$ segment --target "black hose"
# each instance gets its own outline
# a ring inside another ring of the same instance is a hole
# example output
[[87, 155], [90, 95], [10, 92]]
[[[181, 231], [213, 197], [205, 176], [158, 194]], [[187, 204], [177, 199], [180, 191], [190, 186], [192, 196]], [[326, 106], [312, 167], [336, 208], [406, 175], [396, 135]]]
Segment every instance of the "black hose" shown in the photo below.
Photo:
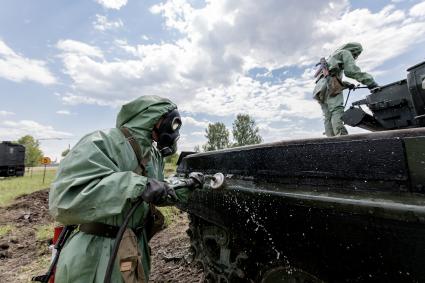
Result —
[[[124, 233], [127, 227], [129, 221], [132, 216], [137, 208], [142, 204], [144, 200], [140, 197], [134, 204], [132, 208], [128, 211], [122, 224], [120, 227], [115, 240], [112, 252], [108, 262], [107, 270], [106, 270], [104, 279], [104, 283], [111, 283], [111, 278], [117, 253]], [[191, 179], [178, 186], [174, 186], [173, 189], [175, 190], [189, 186], [193, 186], [195, 182]]]
[[60, 253], [61, 253], [62, 249], [66, 242], [69, 237], [75, 229], [77, 225], [66, 225], [62, 230], [54, 247], [55, 250], [56, 248], [56, 253], [54, 258], [50, 265], [49, 269], [45, 275], [37, 276], [34, 277], [30, 280], [32, 281], [44, 283], [48, 283], [50, 278], [52, 275], [58, 262]]
[[366, 86], [357, 86], [351, 89], [349, 89], [349, 90], [346, 101], [345, 100], [344, 108], [344, 110], [346, 106], [351, 92], [352, 90], [355, 91], [357, 89], [364, 89], [369, 87]]
[[132, 216], [138, 207], [143, 203], [143, 199], [141, 198], [136, 201], [136, 202], [126, 215], [124, 220], [116, 236], [111, 256], [110, 256], [107, 268], [104, 279], [104, 283], [111, 283], [111, 278], [117, 253], [124, 233], [127, 227], [129, 221]]
[[344, 110], [346, 106], [351, 92], [351, 89], [349, 89], [349, 90], [344, 106]]

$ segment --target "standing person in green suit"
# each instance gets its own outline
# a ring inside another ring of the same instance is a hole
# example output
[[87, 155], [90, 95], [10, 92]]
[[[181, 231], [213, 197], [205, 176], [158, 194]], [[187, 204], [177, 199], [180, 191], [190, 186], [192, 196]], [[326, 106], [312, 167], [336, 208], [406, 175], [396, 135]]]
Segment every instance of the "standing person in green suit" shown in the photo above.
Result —
[[60, 283], [69, 282], [77, 283], [104, 282], [105, 273], [117, 232], [127, 213], [135, 202], [142, 197], [143, 202], [131, 217], [120, 246], [110, 282], [148, 282], [150, 270], [150, 257], [148, 241], [153, 231], [148, 231], [147, 218], [151, 215], [152, 205], [168, 205], [187, 200], [190, 192], [189, 188], [174, 190], [164, 182], [163, 170], [164, 166], [163, 157], [175, 153], [181, 121], [177, 106], [169, 100], [155, 96], [143, 96], [122, 106], [116, 121], [116, 128], [93, 132], [83, 137], [62, 161], [50, 191], [49, 200], [49, 209], [55, 220], [65, 225], [78, 225], [78, 229], [68, 239], [60, 255], [56, 269], [55, 280]]
[[314, 98], [319, 101], [324, 117], [325, 135], [328, 137], [344, 135], [348, 134], [347, 130], [344, 125], [342, 119], [344, 111], [342, 90], [346, 88], [354, 89], [355, 85], [342, 81], [342, 75], [355, 80], [365, 85], [370, 89], [378, 87], [378, 85], [370, 74], [361, 71], [359, 67], [354, 63], [363, 50], [361, 43], [351, 42], [342, 46], [332, 53], [321, 66], [321, 71], [317, 73], [317, 79], [313, 94]]

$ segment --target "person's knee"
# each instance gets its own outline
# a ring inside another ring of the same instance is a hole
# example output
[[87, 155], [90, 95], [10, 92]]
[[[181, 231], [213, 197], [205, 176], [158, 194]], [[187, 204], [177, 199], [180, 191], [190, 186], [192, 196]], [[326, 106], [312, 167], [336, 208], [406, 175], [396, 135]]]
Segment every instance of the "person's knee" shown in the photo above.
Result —
[[323, 119], [326, 121], [330, 121], [331, 119], [331, 115], [329, 114], [325, 115], [323, 115]]
[[323, 114], [323, 118], [326, 120], [329, 120], [332, 116], [330, 111], [323, 111], [322, 114]]
[[329, 109], [329, 111], [332, 115], [337, 114], [341, 114], [341, 116], [344, 111], [344, 108], [341, 104], [340, 106], [336, 106]]

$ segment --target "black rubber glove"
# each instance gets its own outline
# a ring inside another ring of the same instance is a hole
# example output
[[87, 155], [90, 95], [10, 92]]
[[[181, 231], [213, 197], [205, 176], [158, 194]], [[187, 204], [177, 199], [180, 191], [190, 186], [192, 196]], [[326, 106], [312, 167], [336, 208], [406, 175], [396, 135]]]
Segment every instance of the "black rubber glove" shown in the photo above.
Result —
[[347, 88], [351, 90], [354, 90], [356, 88], [355, 84], [349, 83], [348, 85], [347, 83]]
[[148, 181], [145, 189], [142, 193], [141, 196], [145, 202], [151, 203], [155, 205], [159, 205], [164, 202], [164, 200], [168, 197], [169, 197], [175, 201], [179, 200], [178, 199], [176, 194], [173, 188], [170, 187], [167, 183], [159, 181], [155, 179], [148, 179]]
[[375, 82], [373, 82], [373, 83], [367, 86], [369, 90], [371, 90], [380, 86]]
[[191, 188], [195, 188], [194, 189], [202, 186], [204, 182], [204, 175], [202, 173], [198, 172], [191, 172], [189, 175], [189, 179], [192, 180], [192, 181], [190, 185]]

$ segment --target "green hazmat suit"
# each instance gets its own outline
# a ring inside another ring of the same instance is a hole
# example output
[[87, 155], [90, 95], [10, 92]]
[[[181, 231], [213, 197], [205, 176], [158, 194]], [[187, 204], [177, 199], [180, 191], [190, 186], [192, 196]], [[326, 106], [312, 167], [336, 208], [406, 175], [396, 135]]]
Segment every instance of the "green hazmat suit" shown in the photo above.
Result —
[[[94, 132], [83, 137], [61, 162], [55, 179], [52, 184], [49, 196], [49, 206], [50, 212], [58, 222], [66, 225], [99, 222], [116, 226], [120, 226], [132, 204], [141, 194], [147, 185], [147, 177], [139, 175], [133, 172], [139, 164], [131, 146], [119, 129], [122, 125], [127, 127], [140, 145], [144, 157], [149, 159], [146, 169], [148, 177], [160, 180], [164, 180], [163, 171], [164, 165], [162, 156], [153, 144], [151, 134], [154, 126], [164, 114], [177, 107], [169, 100], [154, 96], [143, 96], [123, 106], [117, 117], [116, 128]], [[66, 282], [80, 283], [103, 282], [108, 262], [115, 239], [97, 236], [77, 231], [68, 240], [61, 253], [56, 271], [56, 283]], [[145, 229], [138, 238], [138, 246], [141, 253], [143, 270], [147, 281], [150, 270], [150, 256], [146, 233]], [[128, 228], [136, 228], [142, 226], [150, 206], [144, 202], [136, 211], [130, 220]], [[123, 282], [118, 262], [116, 262], [112, 277], [112, 282]], [[189, 190], [185, 188], [176, 191], [179, 201], [186, 201], [189, 195]]]
[[[340, 47], [326, 59], [328, 66], [330, 76], [325, 78], [323, 77], [317, 82], [313, 93], [314, 97], [318, 99], [324, 116], [325, 135], [329, 137], [334, 136], [346, 135], [348, 133], [343, 123], [342, 118], [344, 111], [342, 89], [334, 94], [329, 85], [333, 76], [338, 77], [341, 81], [343, 73], [347, 77], [355, 80], [369, 87], [376, 86], [377, 85], [372, 76], [366, 72], [362, 72], [360, 68], [354, 63], [363, 50], [361, 43], [351, 42]], [[347, 85], [349, 84], [343, 81], [343, 84]], [[320, 91], [322, 95], [317, 95]]]

